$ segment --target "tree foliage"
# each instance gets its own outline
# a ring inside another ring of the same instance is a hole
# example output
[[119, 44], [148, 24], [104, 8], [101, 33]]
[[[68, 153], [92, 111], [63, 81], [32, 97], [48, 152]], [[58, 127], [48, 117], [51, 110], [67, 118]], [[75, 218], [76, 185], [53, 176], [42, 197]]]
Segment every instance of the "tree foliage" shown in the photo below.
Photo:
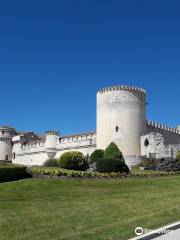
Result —
[[68, 152], [64, 152], [66, 153], [62, 154], [59, 160], [59, 163], [60, 167], [67, 169], [74, 170], [82, 170], [82, 171], [87, 169], [88, 168], [88, 164], [84, 156], [81, 152], [77, 151], [70, 151]]
[[97, 149], [91, 154], [90, 159], [91, 162], [95, 162], [100, 159], [103, 158], [104, 152], [105, 151], [101, 149]]
[[128, 173], [129, 171], [129, 169], [124, 160], [122, 153], [114, 142], [112, 142], [105, 150], [102, 158], [97, 160], [96, 163], [96, 167], [98, 172], [124, 172]]
[[103, 158], [107, 158], [108, 160], [108, 158], [113, 159], [119, 159], [123, 160], [122, 152], [120, 151], [117, 145], [113, 142], [111, 143], [110, 144], [107, 148], [106, 148], [104, 153]]

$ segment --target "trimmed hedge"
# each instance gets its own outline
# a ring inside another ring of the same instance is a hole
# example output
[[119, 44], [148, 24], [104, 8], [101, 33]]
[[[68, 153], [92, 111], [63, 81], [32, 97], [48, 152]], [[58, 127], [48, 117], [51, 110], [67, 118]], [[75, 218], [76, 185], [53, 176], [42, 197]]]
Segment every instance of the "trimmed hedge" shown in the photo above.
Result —
[[59, 160], [59, 166], [66, 169], [73, 170], [80, 170], [82, 171], [87, 169], [88, 167], [88, 163], [85, 158], [83, 154], [81, 152], [75, 151], [70, 151], [68, 152], [64, 152], [66, 153], [62, 154]]
[[91, 162], [95, 162], [100, 159], [103, 158], [104, 152], [105, 151], [101, 149], [97, 149], [91, 154], [90, 159]]
[[1, 165], [0, 168], [0, 182], [14, 181], [16, 180], [32, 177], [30, 173], [27, 172], [27, 167], [23, 166], [15, 166], [8, 164], [6, 165]]
[[118, 158], [113, 159], [109, 158], [101, 158], [103, 159], [99, 159], [96, 163], [96, 167], [98, 172], [103, 172], [101, 173], [109, 172], [107, 173], [112, 172], [124, 172], [128, 173], [129, 172], [129, 168], [128, 167], [123, 160], [117, 159]]
[[107, 173], [91, 172], [83, 171], [79, 171], [69, 170], [57, 168], [37, 167], [31, 167], [30, 166], [29, 171], [34, 177], [41, 177], [45, 176], [50, 177], [71, 177], [71, 178], [75, 177], [86, 178], [141, 178], [141, 177], [145, 178], [150, 177], [159, 177], [176, 175], [180, 175], [180, 171], [176, 172], [167, 172], [153, 171], [149, 171], [151, 172], [146, 171], [139, 173], [132, 173], [130, 172], [129, 174], [125, 173], [113, 173], [115, 172]]

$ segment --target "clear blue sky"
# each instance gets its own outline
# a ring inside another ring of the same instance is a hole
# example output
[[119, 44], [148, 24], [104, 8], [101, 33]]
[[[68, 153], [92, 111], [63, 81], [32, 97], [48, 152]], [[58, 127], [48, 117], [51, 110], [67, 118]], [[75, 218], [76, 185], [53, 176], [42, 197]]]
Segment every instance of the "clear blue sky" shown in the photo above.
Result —
[[163, 1], [155, 0], [147, 1], [143, 0], [109, 1], [103, 0], [99, 1], [89, 0], [71, 0], [58, 1], [50, 0], [22, 1], [7, 0], [0, 3], [0, 72], [1, 94], [0, 125], [9, 124], [20, 130], [34, 130], [40, 132], [53, 128], [58, 129], [64, 134], [75, 133], [96, 129], [96, 91], [100, 88], [111, 85], [121, 84], [126, 85], [138, 85], [148, 90], [148, 118], [160, 122], [175, 126], [180, 123], [180, 2], [175, 0]]

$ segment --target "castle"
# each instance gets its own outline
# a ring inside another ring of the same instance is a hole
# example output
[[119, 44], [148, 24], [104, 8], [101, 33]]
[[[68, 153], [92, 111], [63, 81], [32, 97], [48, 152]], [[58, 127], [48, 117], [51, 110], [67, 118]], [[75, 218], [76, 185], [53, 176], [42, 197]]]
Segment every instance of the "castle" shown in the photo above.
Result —
[[13, 128], [6, 126], [0, 127], [0, 161], [12, 161], [12, 163], [27, 165], [43, 165], [46, 160], [50, 158], [59, 158], [61, 154], [67, 151], [79, 151], [88, 156], [96, 149], [105, 149], [111, 142], [115, 142], [119, 148], [123, 153], [126, 162], [130, 167], [135, 164], [137, 164], [142, 157], [146, 156], [148, 157], [153, 156], [154, 158], [175, 157], [178, 150], [180, 150], [180, 126], [173, 128], [147, 120], [146, 117], [146, 92], [143, 88], [124, 86], [114, 86], [101, 89], [97, 93], [97, 123], [96, 132], [88, 132], [74, 135], [62, 136], [56, 130], [48, 131], [43, 135], [39, 135], [32, 132], [20, 132]]

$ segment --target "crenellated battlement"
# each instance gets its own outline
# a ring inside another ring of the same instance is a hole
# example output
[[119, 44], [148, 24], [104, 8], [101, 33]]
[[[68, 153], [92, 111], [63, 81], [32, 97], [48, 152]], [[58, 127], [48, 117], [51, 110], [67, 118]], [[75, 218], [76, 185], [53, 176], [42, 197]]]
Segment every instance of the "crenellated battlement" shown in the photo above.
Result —
[[59, 136], [59, 130], [48, 130], [50, 131], [46, 131], [46, 135], [55, 135]]
[[171, 127], [167, 125], [160, 124], [153, 121], [147, 121], [148, 126], [151, 127], [152, 127], [163, 130], [173, 133], [180, 134], [180, 131], [178, 129]]
[[0, 137], [0, 141], [5, 141], [13, 139], [10, 137]]
[[28, 149], [35, 148], [44, 147], [45, 146], [45, 142], [43, 141], [34, 141], [36, 142], [26, 143], [28, 144], [24, 144], [20, 147], [23, 149]]
[[[59, 144], [73, 143], [86, 141], [89, 140], [96, 140], [96, 133], [92, 132], [88, 132], [90, 133], [86, 133], [74, 135], [64, 136], [60, 138], [59, 139]], [[26, 150], [36, 149], [41, 147], [45, 147], [45, 141], [33, 141], [35, 142], [31, 142], [26, 144], [22, 144], [21, 147], [24, 150], [28, 149]]]
[[142, 88], [135, 86], [130, 86], [118, 85], [116, 86], [112, 86], [103, 88], [98, 91], [98, 93], [103, 94], [104, 92], [113, 91], [117, 91], [121, 90], [133, 92], [137, 92], [135, 93], [139, 92], [145, 95], [146, 95], [146, 90], [145, 90]]
[[81, 141], [87, 140], [91, 140], [96, 139], [96, 133], [92, 132], [88, 133], [87, 133], [75, 135], [65, 136], [61, 138], [60, 139], [60, 143], [76, 142]]

